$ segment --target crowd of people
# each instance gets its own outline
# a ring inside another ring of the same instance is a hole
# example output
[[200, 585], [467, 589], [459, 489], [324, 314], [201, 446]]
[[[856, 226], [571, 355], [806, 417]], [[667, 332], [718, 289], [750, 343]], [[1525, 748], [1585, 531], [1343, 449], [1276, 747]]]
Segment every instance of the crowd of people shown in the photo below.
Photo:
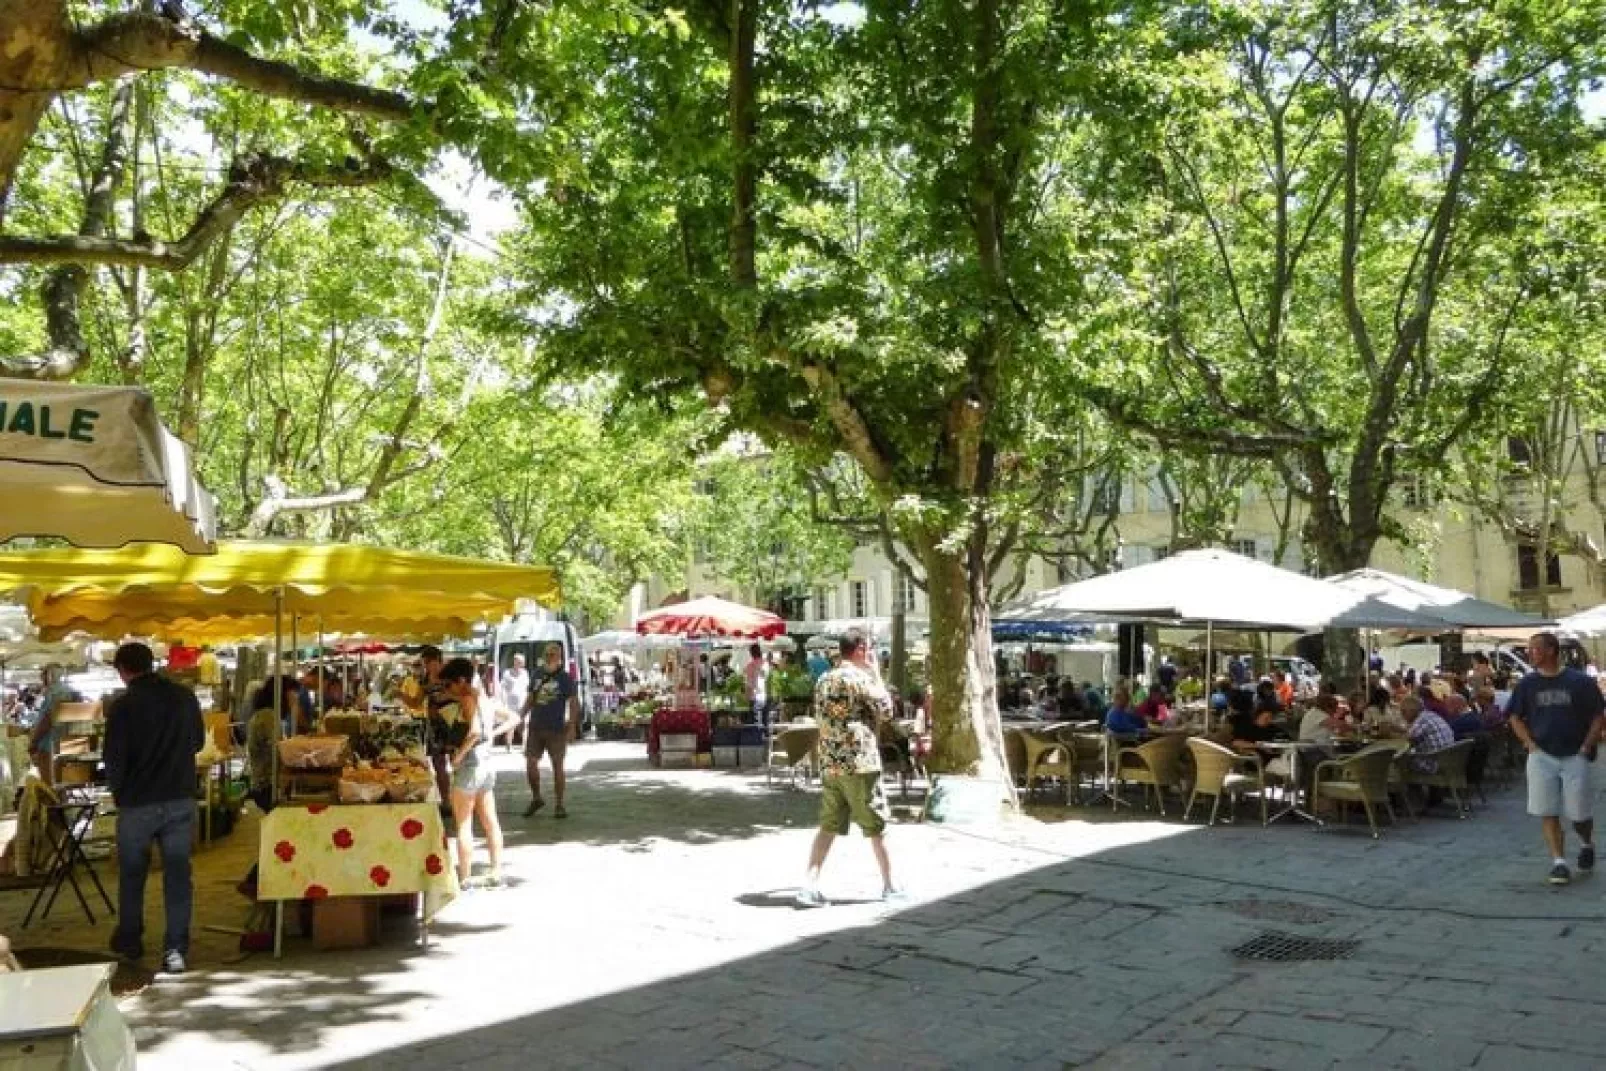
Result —
[[[1529, 813], [1540, 818], [1551, 861], [1550, 883], [1568, 884], [1573, 873], [1565, 854], [1565, 820], [1581, 842], [1575, 868], [1588, 873], [1596, 863], [1593, 840], [1594, 768], [1599, 741], [1606, 732], [1606, 694], [1592, 664], [1565, 666], [1557, 636], [1543, 631], [1529, 640], [1533, 669], [1519, 680], [1494, 669], [1487, 655], [1473, 653], [1465, 671], [1420, 671], [1403, 667], [1389, 674], [1377, 658], [1370, 662], [1365, 689], [1345, 695], [1331, 682], [1321, 682], [1314, 695], [1304, 695], [1284, 671], [1274, 671], [1252, 681], [1235, 658], [1229, 672], [1212, 681], [1202, 704], [1193, 702], [1195, 675], [1179, 673], [1167, 662], [1146, 687], [1124, 679], [1113, 687], [1108, 707], [1096, 716], [1109, 733], [1136, 740], [1160, 728], [1213, 725], [1217, 739], [1246, 752], [1270, 743], [1294, 743], [1314, 761], [1333, 756], [1340, 741], [1367, 742], [1396, 739], [1410, 746], [1403, 759], [1418, 773], [1437, 772], [1435, 753], [1468, 740], [1467, 782], [1478, 785], [1497, 748], [1525, 750]], [[1095, 716], [1092, 700], [1097, 691], [1063, 679], [1034, 702], [1035, 710], [1067, 720]], [[1266, 754], [1266, 773], [1288, 779], [1294, 773], [1287, 748]], [[1438, 801], [1438, 788], [1420, 790], [1428, 806]]]

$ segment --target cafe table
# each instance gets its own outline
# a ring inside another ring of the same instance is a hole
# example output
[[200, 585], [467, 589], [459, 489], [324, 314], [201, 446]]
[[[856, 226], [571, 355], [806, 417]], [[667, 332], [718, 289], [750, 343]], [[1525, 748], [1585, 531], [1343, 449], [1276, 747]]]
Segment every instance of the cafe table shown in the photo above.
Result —
[[1287, 755], [1289, 759], [1289, 772], [1287, 778], [1288, 803], [1284, 808], [1269, 817], [1266, 824], [1270, 825], [1287, 816], [1313, 823], [1319, 823], [1317, 817], [1299, 806], [1301, 787], [1300, 778], [1300, 762], [1302, 749], [1324, 746], [1310, 741], [1283, 740], [1279, 741], [1257, 741], [1253, 749]]

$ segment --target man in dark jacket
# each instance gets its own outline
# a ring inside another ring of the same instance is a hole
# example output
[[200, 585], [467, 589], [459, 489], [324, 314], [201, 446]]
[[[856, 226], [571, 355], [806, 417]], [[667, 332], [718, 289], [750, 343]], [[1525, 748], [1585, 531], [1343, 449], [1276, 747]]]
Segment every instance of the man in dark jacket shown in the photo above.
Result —
[[152, 650], [140, 642], [119, 646], [113, 664], [127, 688], [107, 707], [104, 755], [110, 787], [118, 809], [119, 919], [111, 950], [133, 960], [143, 956], [144, 895], [152, 841], [158, 842], [161, 851], [166, 928], [162, 968], [171, 974], [185, 971], [192, 907], [191, 851], [196, 810], [196, 755], [204, 744], [204, 725], [197, 697], [187, 687], [155, 674]]

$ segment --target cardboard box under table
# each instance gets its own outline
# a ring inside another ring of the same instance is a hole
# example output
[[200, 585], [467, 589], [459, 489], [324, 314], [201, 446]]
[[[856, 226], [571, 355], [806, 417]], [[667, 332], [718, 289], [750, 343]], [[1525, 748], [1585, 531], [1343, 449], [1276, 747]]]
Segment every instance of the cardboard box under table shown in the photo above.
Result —
[[[263, 818], [259, 851], [258, 900], [279, 902], [278, 930], [281, 934], [283, 901], [313, 901], [315, 943], [332, 947], [352, 947], [354, 943], [372, 943], [379, 902], [402, 894], [419, 894], [425, 945], [428, 938], [428, 923], [460, 890], [445, 838], [438, 803], [408, 804], [281, 804]], [[373, 907], [343, 906], [335, 902], [343, 898], [372, 899]]]

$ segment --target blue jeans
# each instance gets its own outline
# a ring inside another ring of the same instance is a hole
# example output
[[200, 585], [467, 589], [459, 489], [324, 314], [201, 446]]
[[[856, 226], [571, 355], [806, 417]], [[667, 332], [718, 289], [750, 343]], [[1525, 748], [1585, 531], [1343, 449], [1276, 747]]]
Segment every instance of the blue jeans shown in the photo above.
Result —
[[166, 929], [164, 951], [173, 950], [188, 955], [193, 899], [191, 856], [196, 810], [195, 800], [183, 799], [119, 809], [116, 835], [119, 872], [119, 921], [113, 944], [120, 950], [143, 950], [145, 884], [149, 870], [151, 842], [157, 840], [161, 851]]

